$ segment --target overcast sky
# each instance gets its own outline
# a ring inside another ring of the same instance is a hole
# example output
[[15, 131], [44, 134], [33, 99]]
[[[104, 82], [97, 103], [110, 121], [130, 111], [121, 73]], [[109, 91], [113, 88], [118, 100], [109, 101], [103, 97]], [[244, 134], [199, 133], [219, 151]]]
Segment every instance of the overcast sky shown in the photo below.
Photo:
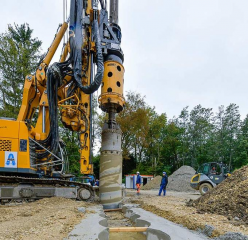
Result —
[[[123, 38], [122, 47], [125, 54], [125, 91], [136, 91], [146, 96], [147, 102], [156, 108], [159, 113], [166, 112], [169, 118], [178, 115], [182, 109], [187, 105], [191, 108], [198, 104], [207, 107], [212, 107], [216, 112], [219, 105], [238, 104], [243, 118], [248, 112], [248, 0], [130, 0], [120, 0], [120, 11], [119, 15]], [[43, 41], [43, 51], [47, 50], [53, 38], [59, 23], [63, 21], [63, 0], [1, 0], [0, 17], [0, 32], [6, 31], [8, 23], [16, 23], [20, 24], [26, 22], [34, 29], [34, 35]]]

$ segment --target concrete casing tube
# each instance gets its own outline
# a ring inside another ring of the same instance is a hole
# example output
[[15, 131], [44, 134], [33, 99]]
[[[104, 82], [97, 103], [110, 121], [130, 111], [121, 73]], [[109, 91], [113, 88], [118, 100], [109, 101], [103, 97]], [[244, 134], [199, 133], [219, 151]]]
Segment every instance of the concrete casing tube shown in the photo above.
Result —
[[121, 187], [122, 179], [122, 163], [121, 140], [121, 135], [122, 133], [120, 129], [105, 129], [102, 133], [102, 142], [100, 162], [100, 199], [104, 209], [112, 209], [119, 208], [119, 205], [122, 199], [122, 185]]

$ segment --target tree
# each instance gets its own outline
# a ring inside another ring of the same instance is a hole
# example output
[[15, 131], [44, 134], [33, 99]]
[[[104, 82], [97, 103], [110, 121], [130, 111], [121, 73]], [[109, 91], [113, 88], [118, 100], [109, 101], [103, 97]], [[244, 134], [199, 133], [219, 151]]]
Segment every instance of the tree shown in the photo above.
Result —
[[189, 149], [191, 156], [191, 165], [194, 167], [205, 162], [209, 161], [208, 150], [206, 147], [209, 140], [212, 132], [213, 130], [213, 126], [212, 121], [213, 113], [211, 108], [204, 108], [200, 105], [196, 105], [190, 113], [190, 120], [188, 128], [189, 140]]
[[129, 157], [130, 154], [133, 154], [136, 160], [141, 159], [145, 142], [145, 138], [147, 135], [148, 116], [149, 110], [147, 107], [143, 97], [139, 94], [132, 92], [128, 92], [126, 96], [126, 102], [124, 110], [117, 116], [117, 121], [121, 127], [122, 133], [122, 141], [123, 157]]
[[228, 163], [229, 167], [231, 167], [233, 159], [233, 156], [237, 146], [237, 137], [239, 133], [240, 125], [240, 120], [239, 107], [235, 104], [231, 104], [226, 108], [225, 113], [224, 122], [224, 126], [226, 130], [225, 142], [226, 147], [225, 162]]
[[189, 115], [188, 106], [184, 108], [183, 109], [177, 119], [176, 117], [173, 121], [180, 130], [180, 134], [178, 134], [178, 138], [181, 143], [181, 144], [179, 147], [179, 152], [178, 157], [182, 165], [184, 165], [191, 161], [188, 159], [189, 151], [189, 128], [188, 130], [189, 124]]
[[248, 114], [245, 119], [241, 122], [240, 126], [240, 130], [237, 136], [237, 139], [236, 150], [233, 155], [233, 167], [235, 168], [239, 168], [243, 166], [248, 164]]
[[[126, 96], [126, 105], [124, 109], [117, 117], [117, 121], [121, 127], [122, 133], [122, 141], [123, 159], [133, 159], [136, 163], [136, 167], [139, 171], [143, 166], [151, 166], [150, 170], [146, 173], [154, 173], [156, 167], [155, 161], [159, 162], [161, 156], [160, 151], [162, 140], [161, 136], [163, 128], [166, 124], [167, 119], [165, 114], [160, 115], [156, 113], [155, 109], [149, 106], [145, 101], [145, 97], [141, 96], [141, 95], [134, 92], [128, 92]], [[134, 166], [126, 163], [124, 163], [128, 166]]]
[[73, 132], [69, 130], [64, 128], [60, 128], [60, 135], [66, 146], [67, 153], [69, 162], [69, 173], [76, 174], [74, 175], [79, 176], [80, 174], [80, 154], [79, 149], [80, 151], [79, 144], [78, 134], [77, 132]]
[[33, 73], [37, 67], [37, 63], [40, 57], [40, 49], [42, 42], [36, 38], [32, 37], [33, 30], [29, 26], [28, 24], [23, 24], [19, 25], [15, 24], [14, 26], [10, 25], [8, 26], [8, 30], [0, 35], [0, 103], [0, 116], [11, 117], [16, 118], [18, 114], [22, 99], [22, 93], [24, 82], [26, 75]]
[[146, 140], [148, 145], [147, 148], [146, 152], [147, 164], [150, 164], [152, 167], [152, 173], [156, 174], [158, 170], [164, 159], [162, 152], [164, 145], [163, 141], [166, 129], [167, 119], [165, 112], [160, 115], [155, 112], [153, 112], [153, 114], [150, 119], [148, 136], [147, 136]]
[[240, 116], [238, 106], [235, 104], [230, 104], [230, 105], [226, 107], [226, 110], [223, 105], [219, 107], [219, 111], [215, 117], [215, 142], [214, 147], [215, 145], [216, 160], [219, 161], [223, 162], [229, 165], [229, 168], [232, 164], [234, 155], [238, 145], [239, 145], [239, 140], [238, 138], [240, 130]]
[[174, 121], [170, 121], [166, 126], [164, 130], [164, 134], [163, 136], [161, 154], [162, 152], [163, 163], [164, 167], [166, 167], [172, 170], [176, 170], [177, 169], [181, 166], [181, 162], [179, 156], [179, 150], [182, 144], [180, 140], [179, 134], [180, 135], [182, 131], [178, 126], [177, 127]]

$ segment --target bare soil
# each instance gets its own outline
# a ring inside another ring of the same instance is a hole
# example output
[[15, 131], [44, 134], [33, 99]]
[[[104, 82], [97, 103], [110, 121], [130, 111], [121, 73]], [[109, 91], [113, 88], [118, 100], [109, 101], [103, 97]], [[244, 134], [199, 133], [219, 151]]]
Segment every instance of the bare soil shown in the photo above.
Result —
[[78, 211], [78, 207], [85, 207], [90, 205], [90, 203], [75, 201], [63, 198], [47, 198], [35, 202], [29, 203], [13, 206], [0, 206], [0, 240], [19, 240], [23, 239], [28, 240], [39, 240], [62, 239], [67, 236], [74, 226], [78, 224], [84, 216], [84, 214]]
[[192, 230], [204, 229], [206, 224], [215, 227], [211, 237], [216, 237], [223, 234], [227, 232], [239, 232], [248, 235], [248, 229], [247, 225], [241, 224], [237, 224], [227, 218], [227, 216], [217, 215], [219, 214], [205, 213], [199, 212], [196, 208], [187, 206], [189, 199], [197, 199], [201, 195], [193, 193], [173, 192], [168, 191], [166, 197], [160, 196], [155, 196], [158, 194], [157, 191], [141, 191], [141, 195], [139, 196], [136, 195], [134, 190], [128, 190], [127, 193], [128, 201], [135, 203], [139, 203], [143, 209], [147, 210], [178, 224], [180, 224]]
[[[0, 240], [33, 240], [64, 239], [73, 228], [84, 218], [84, 214], [78, 211], [78, 207], [85, 207], [87, 213], [87, 207], [93, 204], [61, 198], [51, 198], [49, 199], [43, 199], [32, 203], [28, 203], [14, 206], [0, 206]], [[127, 190], [127, 196], [124, 202], [130, 202], [139, 203], [143, 209], [147, 210], [176, 223], [180, 224], [192, 230], [204, 229], [206, 224], [214, 227], [213, 237], [221, 235], [227, 232], [239, 232], [248, 236], [248, 226], [243, 221], [230, 219], [228, 215], [224, 216], [217, 213], [204, 212], [192, 206], [186, 206], [190, 199], [192, 202], [200, 197], [199, 193], [189, 192], [177, 192], [167, 191], [167, 196], [157, 196], [158, 191], [150, 190], [142, 190], [140, 196], [137, 196], [135, 190]], [[111, 227], [131, 226], [132, 223], [119, 212], [111, 212], [107, 214], [109, 226]], [[110, 239], [142, 239], [143, 234], [119, 233], [112, 233]]]

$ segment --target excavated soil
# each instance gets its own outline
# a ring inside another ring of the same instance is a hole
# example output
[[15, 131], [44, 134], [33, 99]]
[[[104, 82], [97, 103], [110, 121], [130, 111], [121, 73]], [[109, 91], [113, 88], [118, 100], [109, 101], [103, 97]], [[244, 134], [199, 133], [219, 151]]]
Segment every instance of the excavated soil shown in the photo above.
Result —
[[85, 207], [92, 204], [83, 202], [75, 201], [63, 198], [48, 198], [37, 201], [14, 206], [0, 206], [0, 240], [19, 240], [23, 239], [28, 240], [39, 240], [62, 239], [68, 235], [75, 225], [79, 223], [84, 216], [84, 214], [78, 211], [78, 207]]
[[240, 169], [235, 171], [232, 175], [216, 187], [200, 198], [191, 204], [196, 207], [199, 212], [206, 213], [204, 212], [219, 214], [226, 216], [229, 220], [234, 222], [236, 224], [244, 224], [248, 227], [248, 166], [244, 166], [244, 167]]
[[[189, 193], [184, 193], [186, 197], [183, 196], [183, 193], [177, 194], [172, 194], [169, 190], [167, 196], [164, 197], [160, 196], [154, 196], [158, 193], [154, 191], [154, 195], [150, 193], [152, 191], [147, 191], [148, 195], [144, 189], [139, 197], [134, 195], [130, 198], [131, 202], [140, 204], [142, 208], [146, 210], [154, 213], [159, 216], [163, 217], [171, 221], [184, 226], [189, 229], [198, 231], [200, 229], [204, 230], [206, 227], [206, 225], [213, 226], [213, 229], [211, 237], [217, 237], [224, 234], [228, 232], [232, 232], [241, 233], [248, 236], [248, 226], [243, 224], [236, 225], [226, 217], [221, 215], [209, 213], [205, 213], [203, 214], [194, 207], [185, 206], [189, 199]], [[192, 193], [192, 197], [196, 197], [196, 195]], [[128, 194], [130, 197], [131, 193]]]
[[[169, 176], [168, 181], [167, 190], [182, 192], [189, 192], [196, 191], [190, 187], [190, 182], [192, 177], [195, 173], [195, 171], [192, 167], [188, 166], [182, 166], [171, 175]], [[140, 188], [144, 190], [158, 189], [160, 186], [162, 177], [160, 176], [156, 176], [153, 180], [150, 181], [145, 185]]]

